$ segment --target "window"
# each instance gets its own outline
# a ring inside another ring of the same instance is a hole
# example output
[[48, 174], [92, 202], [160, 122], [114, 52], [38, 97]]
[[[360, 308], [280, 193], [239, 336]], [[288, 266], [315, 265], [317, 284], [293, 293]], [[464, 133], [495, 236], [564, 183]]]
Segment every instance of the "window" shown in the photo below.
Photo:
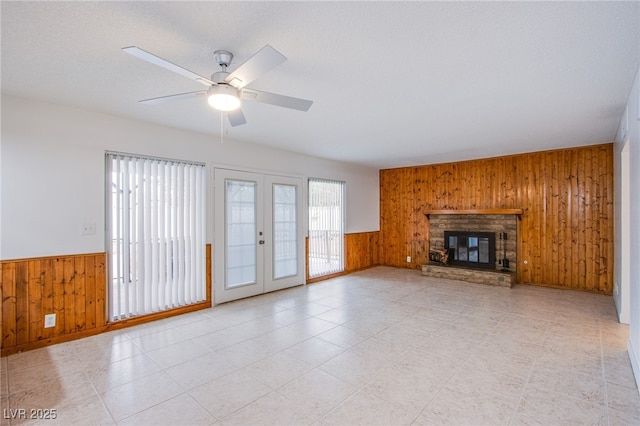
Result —
[[106, 153], [106, 163], [107, 249], [109, 261], [109, 321], [170, 309], [205, 300], [205, 189], [206, 175], [204, 165], [178, 161], [145, 157], [116, 153]]
[[313, 278], [340, 272], [344, 270], [344, 194], [345, 186], [344, 182], [319, 179], [309, 179], [309, 251], [308, 255], [309, 277]]

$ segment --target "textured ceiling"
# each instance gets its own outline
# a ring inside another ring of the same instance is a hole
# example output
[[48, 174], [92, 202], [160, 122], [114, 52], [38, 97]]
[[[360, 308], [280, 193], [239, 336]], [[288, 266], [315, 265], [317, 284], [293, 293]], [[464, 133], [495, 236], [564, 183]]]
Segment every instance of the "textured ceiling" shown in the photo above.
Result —
[[247, 125], [225, 129], [227, 139], [263, 144], [315, 156], [384, 168], [477, 158], [613, 141], [640, 59], [640, 3], [636, 2], [119, 2], [1, 2], [2, 93], [54, 102], [210, 134], [214, 143], [220, 136], [220, 117], [201, 98], [149, 106], [136, 103], [142, 99], [202, 89], [201, 85], [123, 53], [120, 48], [134, 44], [206, 77], [218, 70], [212, 52], [223, 48], [235, 54], [232, 70], [265, 44], [271, 44], [289, 59], [248, 87], [314, 100], [314, 104], [307, 113], [256, 103], [244, 102]]

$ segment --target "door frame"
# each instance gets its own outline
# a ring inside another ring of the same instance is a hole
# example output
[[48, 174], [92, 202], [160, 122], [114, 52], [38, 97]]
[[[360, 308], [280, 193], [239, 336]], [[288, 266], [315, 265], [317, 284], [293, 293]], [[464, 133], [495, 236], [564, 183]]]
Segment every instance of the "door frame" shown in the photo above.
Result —
[[[305, 240], [306, 218], [305, 212], [306, 204], [306, 190], [304, 177], [268, 171], [247, 169], [229, 166], [218, 165], [213, 167], [213, 233], [213, 264], [212, 301], [213, 305], [282, 289], [298, 285], [306, 284]], [[226, 289], [226, 255], [225, 251], [226, 243], [225, 229], [226, 223], [226, 189], [225, 180], [229, 178], [236, 180], [252, 181], [251, 177], [258, 179], [257, 212], [257, 226], [261, 227], [257, 232], [263, 232], [262, 236], [256, 235], [257, 242], [261, 238], [265, 240], [265, 245], [257, 245], [256, 280], [256, 285], [247, 285]], [[297, 207], [297, 252], [298, 274], [292, 277], [285, 277], [274, 281], [272, 276], [268, 277], [267, 272], [272, 273], [273, 268], [267, 266], [267, 261], [271, 267], [273, 254], [271, 250], [266, 250], [273, 240], [272, 224], [273, 214], [272, 193], [273, 183], [296, 184], [298, 189], [296, 195]]]

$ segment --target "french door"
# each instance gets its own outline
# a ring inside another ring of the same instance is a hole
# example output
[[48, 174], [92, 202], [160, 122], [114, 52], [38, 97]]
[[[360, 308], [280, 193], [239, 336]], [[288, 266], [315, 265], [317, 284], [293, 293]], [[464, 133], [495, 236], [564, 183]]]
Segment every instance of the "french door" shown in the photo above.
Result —
[[302, 218], [302, 179], [217, 168], [215, 174], [214, 302], [221, 303], [298, 285], [304, 283], [304, 252]]

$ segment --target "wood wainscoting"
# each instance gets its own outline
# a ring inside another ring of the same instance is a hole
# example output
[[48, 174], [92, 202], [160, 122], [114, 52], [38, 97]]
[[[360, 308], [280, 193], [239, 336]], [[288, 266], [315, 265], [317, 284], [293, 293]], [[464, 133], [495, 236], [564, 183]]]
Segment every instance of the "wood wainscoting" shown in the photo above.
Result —
[[[0, 284], [2, 295], [2, 353], [11, 348], [21, 348], [33, 343], [76, 334], [87, 334], [106, 325], [106, 316], [105, 253], [39, 258], [1, 262]], [[44, 315], [56, 313], [56, 326], [51, 328], [44, 328]]]
[[[426, 212], [437, 210], [506, 209], [522, 209], [517, 246], [518, 260], [516, 282], [602, 293], [612, 295], [614, 254], [613, 144], [598, 145], [451, 163], [383, 170], [380, 171], [381, 226], [380, 235], [380, 264], [418, 269], [427, 261], [429, 234]], [[412, 262], [408, 264], [405, 256], [412, 256]]]
[[378, 245], [379, 231], [372, 231], [368, 232], [344, 234], [345, 268], [343, 272], [314, 278], [310, 279], [308, 275], [309, 268], [308, 263], [308, 236], [305, 240], [306, 279], [309, 284], [361, 270], [379, 265], [379, 258]]
[[[0, 347], [2, 356], [72, 340], [205, 308], [212, 306], [212, 269], [211, 244], [206, 245], [206, 301], [191, 305], [157, 313], [111, 322], [107, 322], [106, 253], [101, 253], [70, 255], [0, 261], [0, 298], [1, 302], [0, 329], [2, 333]], [[345, 271], [340, 275], [378, 265], [378, 231], [345, 235]], [[44, 314], [56, 313], [56, 327], [44, 328]], [[313, 281], [327, 278], [323, 277]]]
[[[209, 307], [211, 306], [211, 244], [206, 247], [207, 270], [206, 277], [207, 284], [206, 301], [184, 307], [114, 322], [107, 322], [106, 261], [106, 253], [84, 254], [2, 261], [0, 265], [0, 297], [2, 301], [2, 311], [0, 328], [2, 332], [1, 345], [1, 356], [97, 334], [107, 331], [147, 322], [166, 317]], [[56, 326], [51, 328], [44, 328], [44, 314], [56, 313]]]
[[367, 232], [345, 234], [345, 273], [349, 273], [369, 268], [379, 264], [378, 253], [378, 241], [379, 231]]

